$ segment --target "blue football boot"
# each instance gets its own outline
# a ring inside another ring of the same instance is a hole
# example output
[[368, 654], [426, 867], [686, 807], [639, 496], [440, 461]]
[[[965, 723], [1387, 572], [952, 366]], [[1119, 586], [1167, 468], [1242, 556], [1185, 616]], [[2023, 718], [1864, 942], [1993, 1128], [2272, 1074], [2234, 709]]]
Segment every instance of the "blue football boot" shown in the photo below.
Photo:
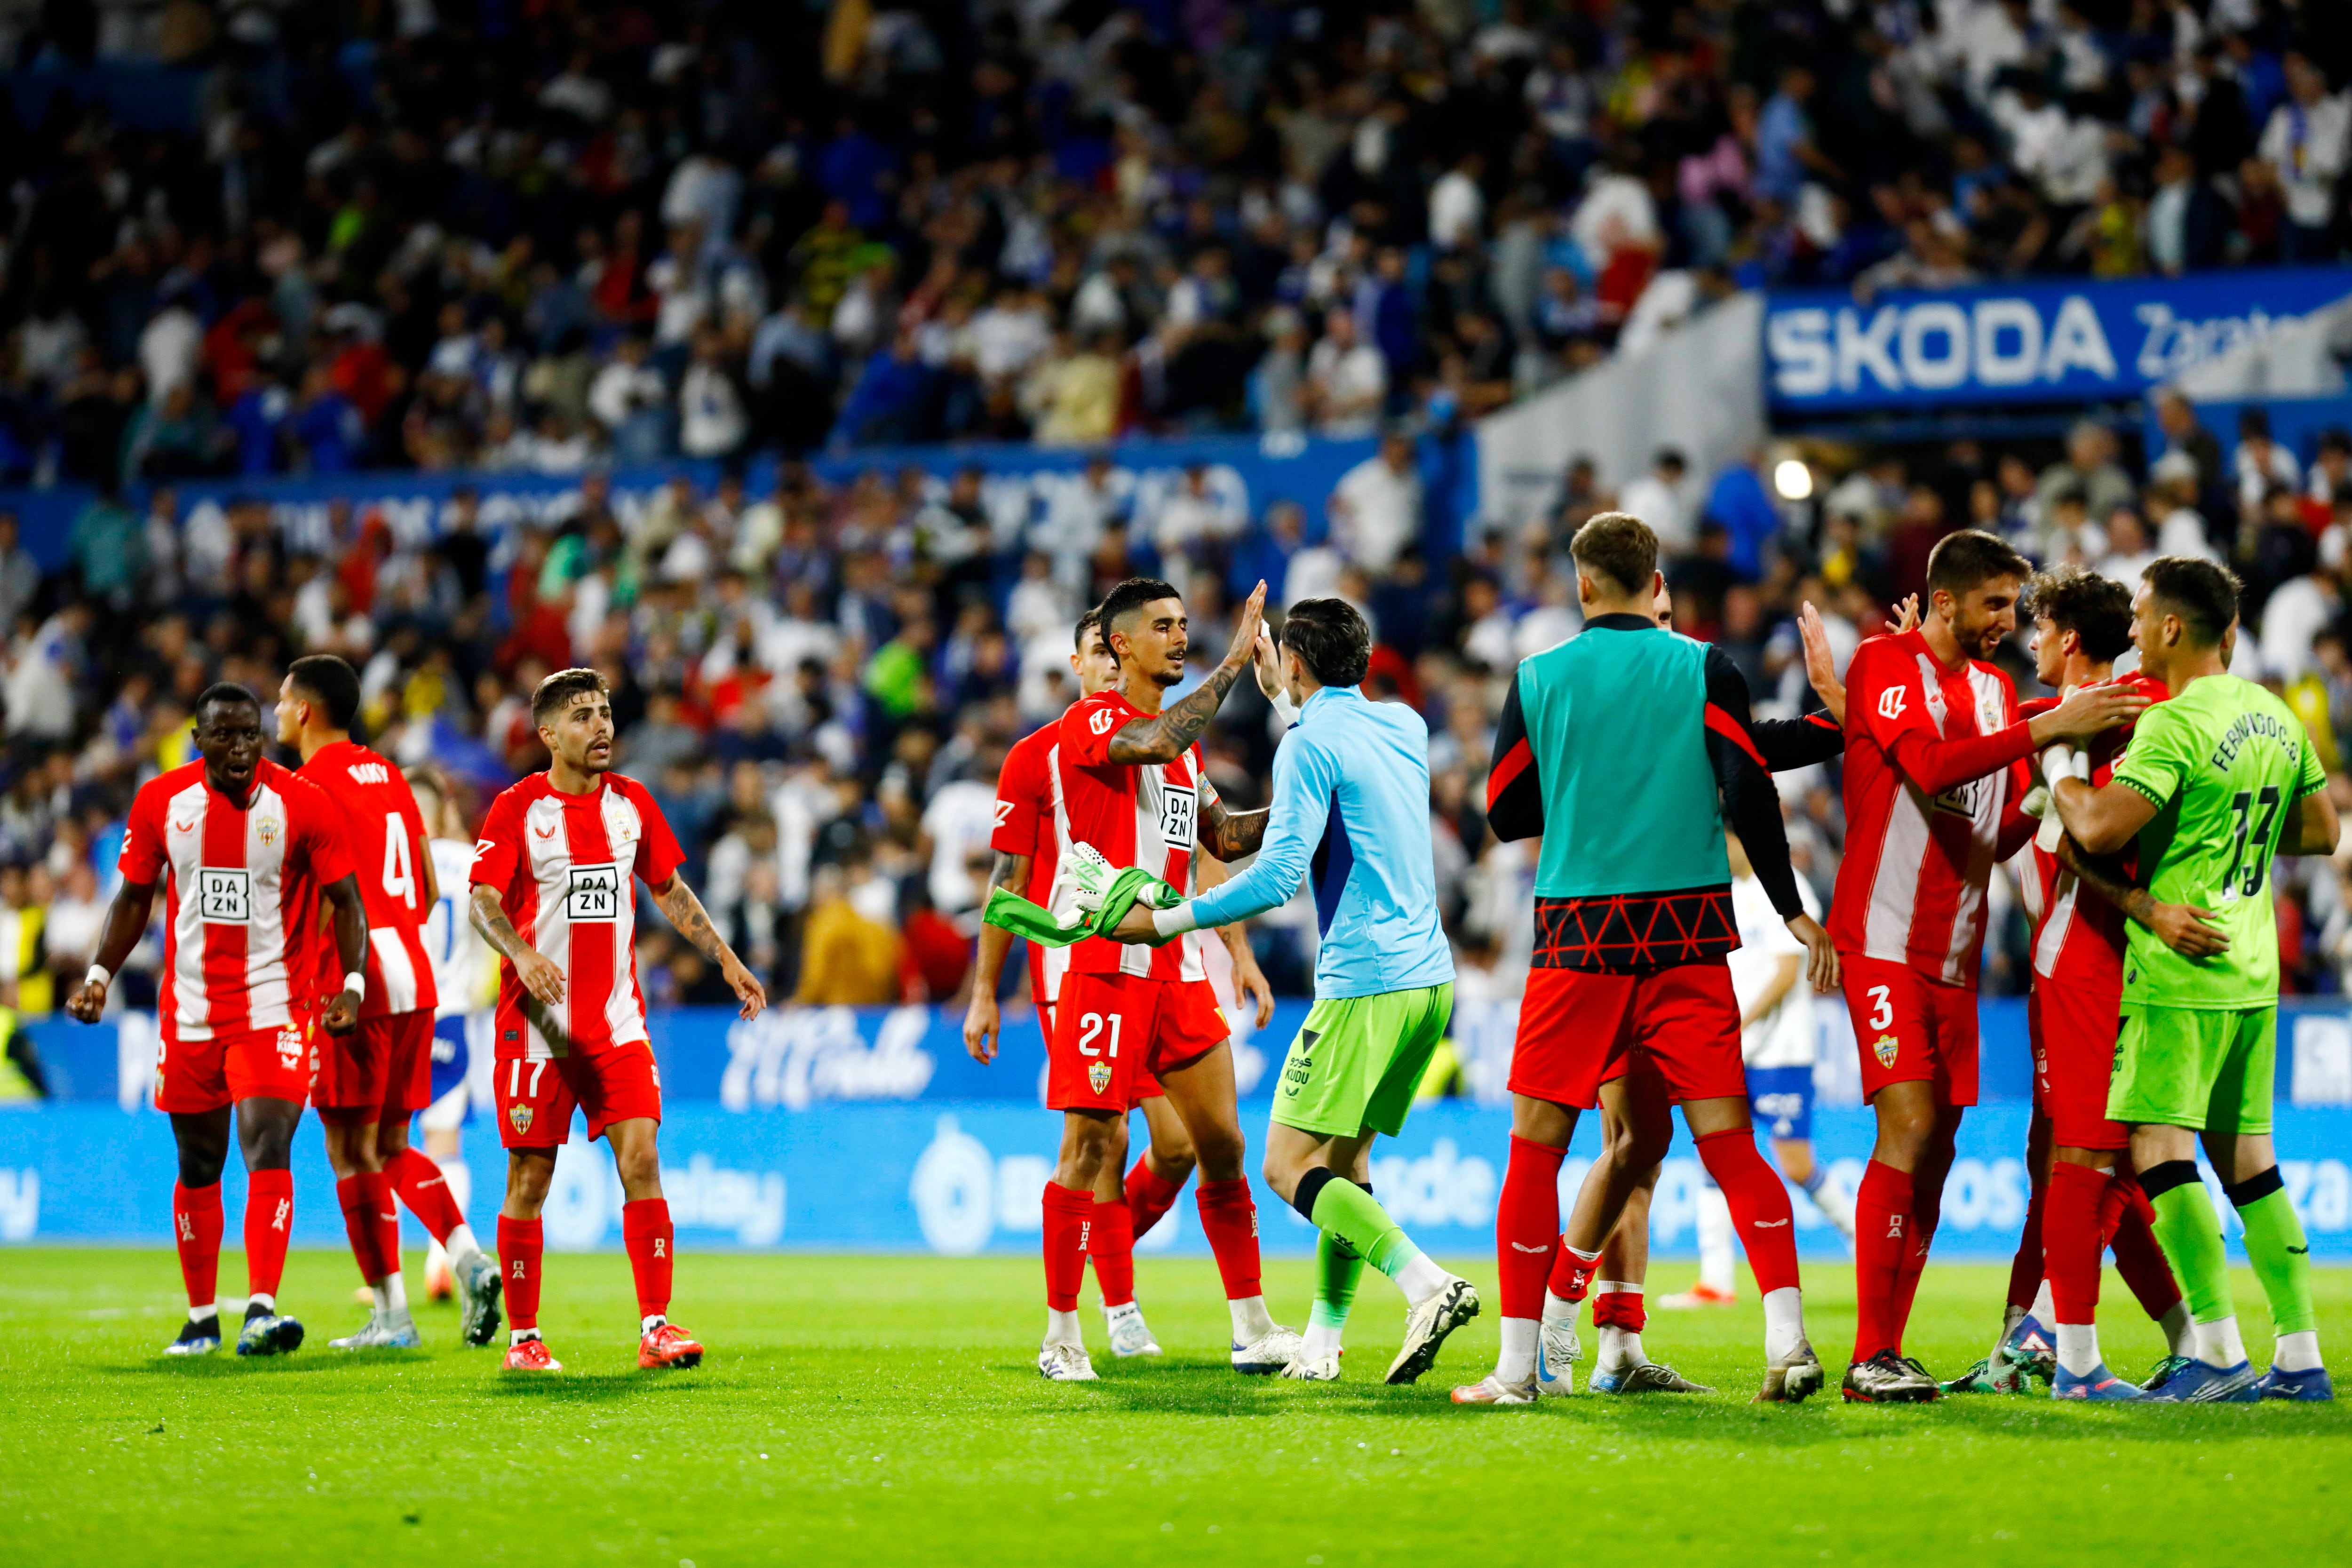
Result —
[[2260, 1398], [2308, 1402], [2333, 1402], [2332, 1382], [2326, 1369], [2316, 1368], [2290, 1373], [2274, 1365], [2254, 1384]]
[[2059, 1365], [2053, 1382], [2050, 1396], [2058, 1400], [2107, 1401], [2130, 1401], [2142, 1397], [2143, 1390], [2114, 1374], [2102, 1363], [2089, 1374], [2076, 1376]]
[[2138, 1397], [2144, 1403], [2255, 1403], [2263, 1396], [2257, 1392], [2258, 1378], [2246, 1361], [2229, 1368], [2219, 1368], [2192, 1358], [2168, 1357]]

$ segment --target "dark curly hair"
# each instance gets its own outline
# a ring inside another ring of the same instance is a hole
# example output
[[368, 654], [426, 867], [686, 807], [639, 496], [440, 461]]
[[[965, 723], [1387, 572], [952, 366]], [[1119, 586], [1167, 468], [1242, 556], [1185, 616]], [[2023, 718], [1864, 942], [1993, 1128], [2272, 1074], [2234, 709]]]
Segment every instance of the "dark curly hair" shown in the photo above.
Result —
[[2038, 573], [2028, 582], [2023, 606], [2032, 617], [2050, 619], [2061, 632], [2072, 631], [2077, 636], [2084, 657], [2097, 663], [2110, 663], [2132, 646], [2132, 592], [2120, 583], [2075, 565], [2063, 565]]

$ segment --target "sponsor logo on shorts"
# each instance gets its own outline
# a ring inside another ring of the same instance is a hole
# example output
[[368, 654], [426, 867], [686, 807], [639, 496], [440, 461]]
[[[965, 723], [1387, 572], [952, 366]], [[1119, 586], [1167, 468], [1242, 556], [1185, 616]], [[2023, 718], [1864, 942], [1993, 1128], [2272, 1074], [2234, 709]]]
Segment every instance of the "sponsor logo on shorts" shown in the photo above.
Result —
[[1098, 1095], [1106, 1091], [1112, 1076], [1112, 1069], [1108, 1062], [1098, 1060], [1088, 1065], [1087, 1071], [1088, 1079], [1094, 1092]]
[[528, 1134], [534, 1120], [534, 1110], [530, 1104], [519, 1103], [509, 1106], [508, 1119], [516, 1135]]
[[1890, 1034], [1881, 1036], [1874, 1042], [1873, 1050], [1883, 1068], [1892, 1068], [1895, 1062], [1899, 1049], [1897, 1037]]
[[304, 1039], [299, 1030], [291, 1027], [279, 1030], [277, 1035], [276, 1047], [282, 1067], [290, 1069], [299, 1065], [304, 1047]]

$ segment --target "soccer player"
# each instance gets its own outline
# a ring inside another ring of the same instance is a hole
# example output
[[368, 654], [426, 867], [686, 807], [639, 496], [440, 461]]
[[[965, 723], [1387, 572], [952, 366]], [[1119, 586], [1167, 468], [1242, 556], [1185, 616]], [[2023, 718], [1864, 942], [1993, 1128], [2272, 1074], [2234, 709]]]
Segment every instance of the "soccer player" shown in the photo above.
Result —
[[492, 1087], [509, 1168], [498, 1235], [511, 1324], [505, 1370], [561, 1372], [539, 1332], [543, 1205], [575, 1108], [585, 1112], [590, 1138], [608, 1141], [624, 1191], [623, 1232], [640, 1308], [640, 1368], [698, 1366], [704, 1348], [668, 1320], [675, 1232], [662, 1189], [657, 1141], [662, 1100], [635, 966], [635, 881], [643, 880], [670, 923], [717, 965], [749, 1021], [765, 1008], [765, 989], [715, 930], [702, 904], [677, 872], [684, 857], [659, 807], [641, 784], [612, 772], [614, 728], [608, 686], [595, 669], [570, 668], [546, 677], [532, 693], [532, 717], [551, 764], [499, 794], [484, 820], [471, 872], [470, 909], [475, 925], [502, 958]]
[[[1850, 1242], [1853, 1233], [1852, 1201], [1815, 1157], [1810, 1136], [1816, 1030], [1810, 991], [1804, 983], [1805, 948], [1780, 918], [1736, 835], [1727, 837], [1734, 916], [1741, 944], [1727, 958], [1740, 1014], [1742, 1058], [1751, 1116], [1769, 1124], [1779, 1166]], [[1711, 1178], [1697, 1196], [1697, 1231], [1701, 1258], [1700, 1278], [1691, 1291], [1660, 1299], [1659, 1306], [1672, 1310], [1731, 1304], [1736, 1299], [1732, 1223], [1728, 1204]], [[1819, 903], [1810, 886], [1800, 877], [1796, 887], [1806, 915], [1819, 921]]]
[[[2133, 630], [2144, 673], [2172, 694], [2143, 716], [2109, 783], [2095, 789], [2055, 748], [2043, 763], [2065, 831], [2093, 856], [2134, 847], [2152, 899], [2188, 907], [2180, 947], [2136, 918], [2127, 930], [2119, 1030], [2105, 1117], [2130, 1126], [2129, 1156], [2155, 1211], [2155, 1231], [2184, 1289], [2194, 1321], [2194, 1355], [2166, 1358], [2142, 1396], [2165, 1403], [2332, 1399], [2332, 1385], [2319, 1356], [2306, 1239], [2283, 1184], [2271, 1137], [2279, 958], [2270, 870], [2274, 855], [2331, 855], [2339, 833], [2323, 768], [2305, 726], [2274, 693], [2228, 673], [2224, 648], [2238, 614], [2239, 583], [2224, 567], [2168, 556], [2149, 565], [2135, 595]], [[2193, 1162], [2200, 1139], [2242, 1224], [2247, 1252], [2270, 1307], [2276, 1338], [2273, 1368], [2257, 1378], [2239, 1335], [2220, 1222]]]
[[1854, 1354], [1841, 1391], [1850, 1402], [1925, 1402], [1938, 1397], [1938, 1384], [1921, 1364], [1901, 1354], [1904, 1330], [1937, 1225], [1961, 1112], [1978, 1098], [1977, 981], [1990, 868], [2021, 847], [2036, 824], [2021, 811], [2028, 756], [2058, 739], [2096, 734], [2146, 708], [2146, 697], [2122, 686], [2090, 687], [2032, 719], [2020, 719], [2011, 679], [1987, 660], [2011, 632], [2028, 563], [2001, 540], [1979, 531], [1958, 531], [1938, 542], [1928, 558], [1929, 610], [1916, 630], [1864, 639], [1847, 669], [1844, 784], [1848, 837], [1829, 918], [1859, 1047], [1863, 1093], [1874, 1107], [1878, 1134], [1855, 1200], [1857, 1323]]
[[[144, 933], [159, 880], [163, 884], [165, 950], [158, 1005], [161, 1041], [154, 1103], [170, 1116], [179, 1161], [173, 1219], [190, 1312], [167, 1354], [205, 1354], [221, 1344], [215, 1287], [224, 1222], [218, 1184], [235, 1106], [237, 1138], [249, 1176], [245, 1227], [249, 1297], [236, 1353], [265, 1356], [298, 1349], [305, 1330], [276, 1307], [290, 1228], [294, 1195], [288, 1154], [316, 1068], [315, 1022], [331, 1037], [349, 1036], [359, 1025], [368, 935], [365, 910], [342, 840], [342, 816], [316, 785], [265, 758], [260, 702], [245, 687], [217, 682], [200, 694], [194, 714], [197, 760], [148, 780], [134, 796], [118, 863], [122, 883], [109, 909], [93, 963], [67, 1003], [70, 1016], [91, 1024], [102, 1016], [111, 978]], [[320, 1016], [308, 1010], [315, 910], [321, 893], [332, 909], [331, 937], [343, 980]]]
[[497, 1328], [499, 1268], [478, 1246], [436, 1164], [408, 1146], [408, 1119], [429, 1103], [430, 1045], [437, 994], [420, 929], [423, 916], [439, 896], [420, 812], [406, 782], [387, 760], [351, 738], [361, 703], [360, 677], [347, 662], [330, 654], [295, 659], [281, 685], [277, 707], [278, 740], [299, 751], [304, 772], [343, 815], [343, 837], [368, 915], [369, 940], [359, 1027], [322, 1042], [312, 1092], [355, 1259], [374, 1297], [370, 1321], [354, 1334], [330, 1342], [339, 1351], [414, 1347], [421, 1343], [408, 1307], [401, 1266], [395, 1193], [452, 1251], [465, 1294], [462, 1342], [487, 1345]]
[[1378, 1134], [1397, 1135], [1452, 1013], [1454, 966], [1438, 915], [1428, 808], [1427, 725], [1409, 706], [1367, 701], [1360, 689], [1370, 653], [1370, 628], [1358, 610], [1339, 599], [1307, 599], [1290, 607], [1276, 644], [1261, 637], [1257, 650], [1261, 684], [1293, 724], [1275, 755], [1273, 800], [1263, 845], [1253, 865], [1224, 885], [1166, 910], [1132, 909], [1116, 936], [1154, 942], [1251, 917], [1286, 902], [1311, 871], [1320, 932], [1314, 1004], [1280, 1069], [1263, 1165], [1266, 1182], [1318, 1230], [1318, 1280], [1308, 1332], [1284, 1375], [1324, 1382], [1339, 1377], [1343, 1327], [1366, 1261], [1395, 1280], [1408, 1300], [1406, 1333], [1384, 1381], [1410, 1384], [1433, 1365], [1446, 1337], [1481, 1310], [1475, 1289], [1423, 1254], [1370, 1193], [1370, 1154]]
[[[2101, 1252], [2112, 1245], [2120, 1274], [2179, 1354], [2191, 1349], [2188, 1310], [2158, 1246], [2127, 1158], [2127, 1130], [2104, 1114], [2120, 1008], [2126, 910], [2161, 928], [2184, 911], [2159, 909], [2118, 864], [2084, 859], [2048, 816], [2020, 869], [2032, 931], [2028, 1016], [2035, 1061], [2034, 1108], [2026, 1150], [2032, 1197], [2011, 1274], [2001, 1333], [1992, 1352], [1944, 1392], [2024, 1392], [2031, 1375], [2042, 1375], [2058, 1396], [2120, 1400], [2137, 1391], [2103, 1369], [2092, 1324], [2099, 1289]], [[2116, 678], [2113, 661], [2131, 646], [2131, 592], [2121, 584], [2076, 566], [2039, 573], [2028, 585], [2025, 606], [2035, 626], [2031, 647], [2042, 684], [2062, 691], [2111, 680], [2138, 689], [2151, 703], [2164, 700], [2165, 688], [2143, 670]], [[2080, 756], [2095, 786], [2105, 784], [2132, 731], [2124, 725], [2095, 738]], [[2056, 705], [2039, 698], [2021, 707], [2029, 717]]]
[[[1149, 1146], [1123, 1178], [1127, 1119], [1116, 1126], [1115, 1148], [1097, 1176], [1087, 1251], [1097, 1275], [1112, 1351], [1120, 1357], [1160, 1353], [1134, 1299], [1133, 1245], [1165, 1215], [1196, 1163], [1190, 1139], [1150, 1071], [1138, 1071], [1134, 1093], [1149, 1131]], [[1058, 725], [1045, 725], [1016, 743], [1007, 755], [999, 779], [990, 889], [1010, 887], [1067, 919], [1076, 915], [1066, 891], [1055, 901], [1060, 858], [1069, 843], [1068, 821], [1055, 784]], [[992, 1061], [1001, 1024], [995, 990], [1012, 938], [998, 926], [982, 925], [974, 985], [963, 1028], [967, 1049], [977, 1061]], [[1101, 638], [1099, 612], [1089, 608], [1077, 622], [1071, 664], [1082, 696], [1092, 696], [1118, 682], [1118, 663]], [[1030, 946], [1031, 995], [1049, 1049], [1054, 1031], [1053, 1003], [1069, 963], [1067, 950]], [[1271, 1019], [1272, 995], [1238, 927], [1222, 932], [1233, 955], [1235, 992], [1255, 997], [1261, 1028]], [[1204, 883], [1214, 873], [1195, 849], [1195, 872]]]
[[1654, 1069], [1683, 1110], [1705, 1164], [1727, 1194], [1766, 1300], [1768, 1364], [1759, 1399], [1799, 1401], [1818, 1388], [1823, 1373], [1805, 1337], [1788, 1194], [1754, 1144], [1738, 1050], [1738, 1013], [1724, 956], [1737, 945], [1723, 832], [1727, 811], [1781, 917], [1807, 947], [1815, 984], [1833, 984], [1835, 961], [1824, 931], [1801, 910], [1775, 793], [1749, 733], [1746, 683], [1726, 654], [1659, 627], [1652, 611], [1661, 583], [1654, 534], [1630, 514], [1602, 513], [1582, 525], [1571, 543], [1586, 628], [1576, 637], [1521, 664], [1507, 695], [1488, 784], [1488, 824], [1505, 840], [1539, 837], [1534, 958], [1512, 1063], [1513, 1137], [1497, 1222], [1503, 1349], [1495, 1373], [1454, 1394], [1464, 1404], [1528, 1405], [1538, 1397], [1538, 1316], [1554, 1254], [1565, 1244], [1591, 1273], [1641, 1171], [1582, 1195], [1563, 1242], [1557, 1200], [1558, 1171], [1580, 1110], [1599, 1104], [1602, 1085], [1638, 1066]]
[[[1272, 1321], [1263, 1300], [1255, 1205], [1243, 1166], [1244, 1152], [1226, 1024], [1202, 967], [1196, 937], [1190, 933], [1154, 950], [1093, 937], [1074, 944], [1055, 1001], [1046, 1105], [1066, 1114], [1057, 1171], [1043, 1190], [1049, 1328], [1038, 1361], [1042, 1375], [1059, 1381], [1092, 1380], [1075, 1309], [1098, 1182], [1131, 1100], [1138, 1069], [1153, 1073], [1192, 1141], [1201, 1175], [1195, 1203], [1227, 1294], [1232, 1327], [1231, 1365], [1242, 1373], [1273, 1374], [1289, 1363], [1302, 1342], [1297, 1332]], [[1133, 578], [1115, 586], [1100, 605], [1102, 637], [1118, 661], [1119, 683], [1076, 702], [1057, 722], [1055, 777], [1073, 843], [1088, 844], [1115, 867], [1139, 867], [1182, 891], [1191, 892], [1195, 846], [1223, 860], [1256, 852], [1266, 824], [1265, 812], [1229, 813], [1206, 777], [1197, 741], [1235, 682], [1251, 664], [1265, 592], [1261, 583], [1240, 610], [1227, 656], [1188, 697], [1168, 703], [1167, 689], [1181, 682], [1190, 640], [1182, 599], [1169, 583]]]
[[[435, 767], [408, 769], [406, 777], [431, 837], [427, 845], [436, 895], [423, 927], [425, 946], [433, 969], [437, 1003], [431, 1050], [429, 1101], [418, 1119], [425, 1156], [439, 1167], [451, 1202], [462, 1216], [470, 1203], [470, 1171], [462, 1153], [462, 1128], [472, 1120], [474, 1108], [489, 1104], [498, 975], [494, 956], [464, 912], [475, 847], [446, 778]], [[429, 1300], [447, 1300], [457, 1290], [447, 1249], [437, 1237], [429, 1244], [425, 1285]]]

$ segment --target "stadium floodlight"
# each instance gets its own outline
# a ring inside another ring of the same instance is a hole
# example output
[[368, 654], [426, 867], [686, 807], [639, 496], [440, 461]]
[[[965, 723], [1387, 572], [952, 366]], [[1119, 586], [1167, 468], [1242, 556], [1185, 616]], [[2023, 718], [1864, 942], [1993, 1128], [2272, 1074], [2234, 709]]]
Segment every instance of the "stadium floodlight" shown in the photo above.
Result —
[[1782, 460], [1776, 465], [1773, 475], [1775, 489], [1782, 499], [1791, 501], [1803, 501], [1813, 494], [1813, 479], [1809, 465], [1798, 458], [1790, 458]]

